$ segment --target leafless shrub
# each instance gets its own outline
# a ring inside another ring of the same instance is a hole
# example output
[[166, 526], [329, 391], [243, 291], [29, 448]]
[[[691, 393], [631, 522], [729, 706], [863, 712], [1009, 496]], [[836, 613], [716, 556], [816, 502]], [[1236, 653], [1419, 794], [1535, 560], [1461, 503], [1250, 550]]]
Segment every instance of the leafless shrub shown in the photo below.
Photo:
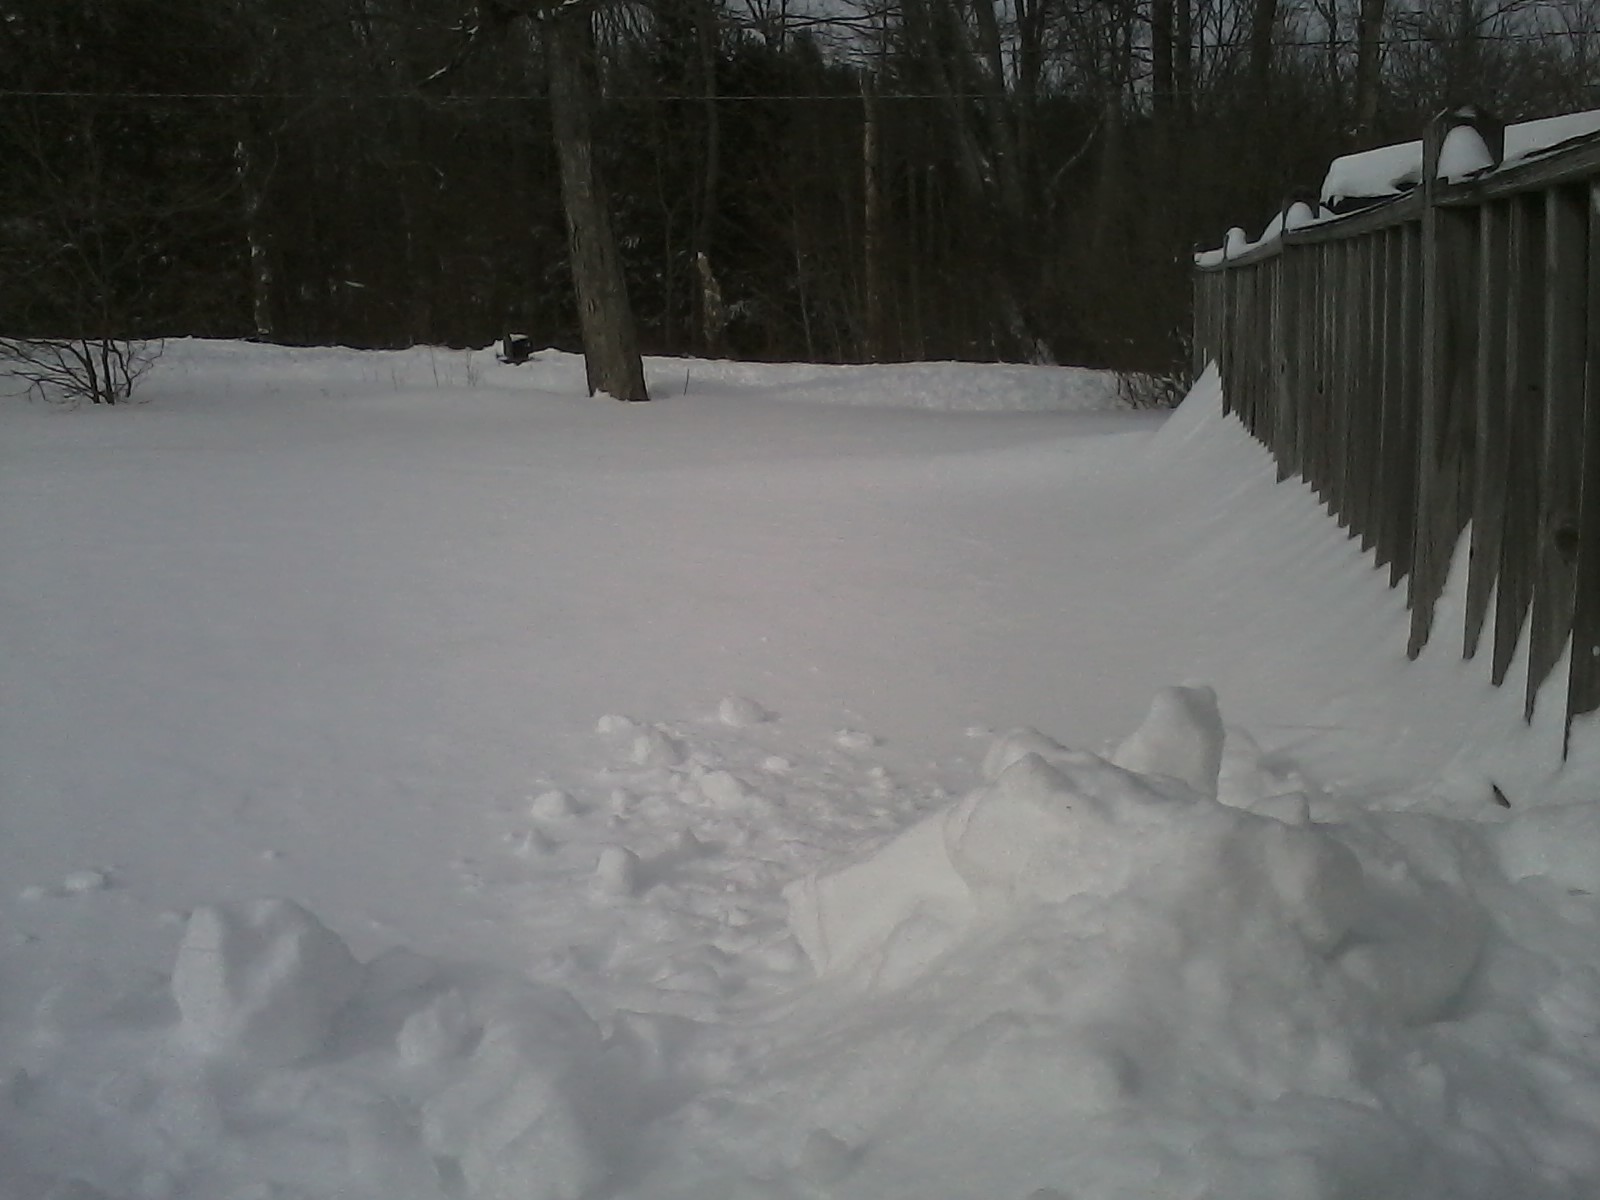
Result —
[[1128, 408], [1139, 409], [1174, 408], [1184, 399], [1191, 382], [1187, 372], [1171, 370], [1162, 372], [1121, 371], [1117, 376], [1118, 397]]
[[130, 403], [136, 388], [163, 351], [162, 341], [129, 340], [106, 337], [59, 338], [32, 337], [19, 338], [0, 337], [0, 366], [10, 378], [24, 385], [23, 394], [66, 407], [75, 407], [86, 401], [95, 404], [113, 405]]

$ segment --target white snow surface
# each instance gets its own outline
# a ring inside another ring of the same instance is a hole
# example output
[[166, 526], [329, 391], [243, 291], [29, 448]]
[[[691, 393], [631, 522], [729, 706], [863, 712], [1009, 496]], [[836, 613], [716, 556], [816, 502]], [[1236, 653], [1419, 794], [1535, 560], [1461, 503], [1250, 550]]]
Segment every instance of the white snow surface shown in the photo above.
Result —
[[1600, 1191], [1600, 725], [1581, 721], [1564, 765], [1558, 683], [1524, 726], [1519, 688], [1491, 688], [1485, 664], [1459, 660], [1460, 558], [1427, 652], [1408, 664], [1403, 600], [1299, 483], [1276, 484], [1271, 460], [1223, 411], [1212, 372], [1172, 417], [1112, 411], [1112, 383], [1087, 371], [947, 365], [831, 368], [650, 360], [653, 405], [585, 398], [579, 361], [549, 352], [516, 369], [481, 351], [384, 354], [185, 342], [170, 345], [138, 407], [64, 412], [12, 400], [0, 412], [0, 1200], [881, 1200], [1334, 1200], [1578, 1199]]

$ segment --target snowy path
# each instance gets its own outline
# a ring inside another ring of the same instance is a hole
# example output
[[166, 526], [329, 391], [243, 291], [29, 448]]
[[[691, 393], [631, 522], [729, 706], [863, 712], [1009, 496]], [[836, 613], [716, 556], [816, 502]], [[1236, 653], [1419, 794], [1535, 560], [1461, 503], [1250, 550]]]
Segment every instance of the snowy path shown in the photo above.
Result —
[[[689, 395], [672, 395], [680, 363], [654, 363], [657, 405], [619, 407], [578, 398], [574, 360], [554, 354], [521, 371], [447, 354], [369, 355], [194, 343], [173, 348], [145, 407], [110, 413], [0, 408], [0, 933], [0, 1200], [527, 1197], [1093, 1197], [1574, 1196], [1600, 1177], [1600, 1060], [1586, 1043], [1600, 1007], [1594, 902], [1600, 738], [1581, 730], [1574, 765], [1558, 772], [1548, 705], [1535, 727], [1444, 644], [1406, 665], [1402, 602], [1300, 487], [1274, 485], [1271, 463], [1202, 393], [1174, 419], [1106, 411], [1107, 383], [1087, 373], [945, 366], [840, 369], [692, 364]], [[1229, 734], [1158, 722], [1103, 765], [1164, 685], [1189, 679], [1216, 686]], [[867, 900], [807, 915], [795, 881], [839, 874]], [[1089, 754], [1002, 738], [1027, 726]]]

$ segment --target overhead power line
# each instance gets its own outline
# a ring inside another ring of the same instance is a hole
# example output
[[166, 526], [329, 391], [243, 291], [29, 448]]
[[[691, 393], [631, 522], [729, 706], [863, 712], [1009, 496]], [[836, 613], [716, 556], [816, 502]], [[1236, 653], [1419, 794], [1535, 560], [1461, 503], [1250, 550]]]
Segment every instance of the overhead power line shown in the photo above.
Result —
[[[549, 96], [543, 92], [455, 95], [435, 94], [418, 90], [354, 92], [291, 90], [241, 92], [235, 91], [175, 91], [0, 88], [0, 98], [62, 99], [250, 101], [254, 100], [333, 101], [422, 100], [440, 104], [547, 101]], [[601, 95], [602, 101], [624, 102], [741, 103], [838, 101], [859, 103], [860, 95], [853, 91], [832, 93], [721, 93], [713, 95], [626, 93]], [[1600, 26], [1474, 34], [1470, 40], [1482, 43], [1557, 42], [1570, 37], [1600, 35]], [[1326, 52], [1331, 49], [1356, 49], [1360, 41], [1351, 37], [1273, 40], [1273, 48]], [[885, 91], [874, 96], [881, 101], [985, 100], [992, 97], [987, 93], [941, 93]], [[1382, 45], [1450, 45], [1459, 39], [1452, 36], [1410, 32], [1383, 37]], [[1251, 42], [1242, 40], [1202, 41], [1195, 47], [1196, 52], [1251, 49]]]

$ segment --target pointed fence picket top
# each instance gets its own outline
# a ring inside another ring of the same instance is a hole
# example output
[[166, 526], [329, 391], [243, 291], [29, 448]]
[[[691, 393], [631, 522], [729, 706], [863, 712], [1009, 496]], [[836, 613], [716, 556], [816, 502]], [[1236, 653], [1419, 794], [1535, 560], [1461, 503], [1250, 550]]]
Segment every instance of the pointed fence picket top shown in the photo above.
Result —
[[1506, 128], [1483, 110], [1469, 106], [1439, 114], [1419, 142], [1372, 152], [1370, 163], [1405, 164], [1397, 178], [1372, 178], [1371, 194], [1351, 193], [1367, 165], [1359, 155], [1334, 164], [1313, 218], [1286, 202], [1259, 243], [1233, 233], [1222, 250], [1196, 255], [1194, 337], [1196, 368], [1215, 360], [1222, 375], [1226, 405], [1277, 458], [1280, 478], [1301, 476], [1407, 594], [1412, 658], [1436, 635], [1435, 612], [1457, 546], [1471, 526], [1462, 649], [1469, 658], [1487, 649], [1494, 683], [1505, 683], [1520, 644], [1526, 646], [1525, 713], [1570, 646], [1565, 719], [1600, 710], [1600, 112]]

